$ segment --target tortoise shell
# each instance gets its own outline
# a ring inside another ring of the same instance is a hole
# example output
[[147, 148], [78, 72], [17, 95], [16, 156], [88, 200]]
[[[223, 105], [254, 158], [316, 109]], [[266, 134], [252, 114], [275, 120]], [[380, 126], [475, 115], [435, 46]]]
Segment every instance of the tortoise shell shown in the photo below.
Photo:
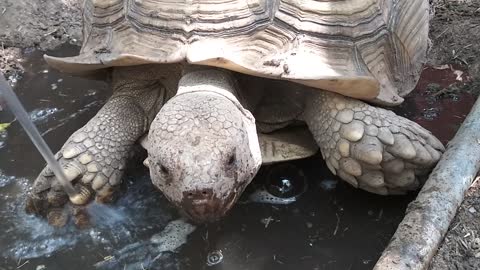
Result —
[[46, 56], [46, 60], [51, 66], [64, 72], [75, 74], [87, 74], [106, 67], [161, 63], [186, 63], [219, 67], [255, 76], [292, 81], [315, 88], [332, 91], [351, 97], [386, 105], [400, 104], [417, 83], [428, 45], [428, 30], [429, 8], [428, 0], [239, 0], [235, 1], [209, 0], [86, 0], [84, 7], [83, 45], [78, 56], [61, 58]]

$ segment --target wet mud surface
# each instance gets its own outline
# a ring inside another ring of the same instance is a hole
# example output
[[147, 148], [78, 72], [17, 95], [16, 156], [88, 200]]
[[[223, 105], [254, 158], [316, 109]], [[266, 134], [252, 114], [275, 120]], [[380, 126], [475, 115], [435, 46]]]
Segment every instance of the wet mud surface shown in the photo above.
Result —
[[81, 11], [83, 0], [38, 0], [34, 1], [14, 0], [1, 0], [0, 5], [0, 42], [3, 47], [20, 47], [24, 48], [31, 47], [36, 47], [43, 50], [54, 48], [65, 43], [70, 43], [80, 45], [81, 39], [82, 12]]
[[454, 91], [452, 86], [466, 85], [471, 83], [471, 79], [466, 71], [460, 69], [456, 69], [449, 64], [444, 66], [426, 66], [415, 89], [410, 95], [405, 98], [405, 102], [399, 108], [393, 108], [394, 111], [418, 123], [436, 135], [439, 140], [445, 145], [453, 137], [472, 107], [477, 97], [473, 94], [465, 91]]
[[[52, 229], [44, 222], [23, 212], [25, 192], [45, 163], [12, 116], [4, 111], [0, 113], [0, 123], [11, 122], [0, 141], [0, 225], [5, 233], [0, 236], [1, 269], [34, 269], [42, 265], [49, 269], [162, 269], [293, 269], [371, 269], [402, 219], [406, 206], [416, 195], [383, 197], [355, 189], [331, 175], [320, 157], [290, 163], [305, 173], [309, 189], [295, 202], [288, 205], [276, 205], [248, 202], [248, 195], [262, 186], [271, 167], [264, 168], [248, 189], [241, 203], [237, 204], [228, 217], [215, 224], [200, 226], [185, 236], [186, 243], [171, 251], [152, 239], [166, 228], [168, 223], [180, 217], [150, 182], [147, 170], [140, 165], [127, 171], [125, 196], [113, 205], [105, 217], [95, 220], [95, 226], [86, 230], [77, 230], [72, 226], [59, 230]], [[110, 92], [105, 83], [66, 76], [49, 69], [41, 58], [41, 51], [23, 50], [25, 73], [16, 86], [16, 92], [53, 151], [57, 151], [72, 132], [86, 123], [104, 103]], [[415, 120], [434, 132], [444, 142], [449, 140], [472, 104], [472, 96], [460, 95], [454, 100], [443, 101], [442, 97], [436, 97], [433, 103], [427, 89], [438, 70], [426, 68], [418, 89], [409, 96], [401, 107], [395, 108], [396, 112]], [[53, 52], [58, 55], [73, 55], [79, 48], [67, 46]], [[451, 130], [433, 128], [446, 124], [442, 120], [452, 125]], [[425, 112], [430, 110], [438, 112], [433, 117]]]

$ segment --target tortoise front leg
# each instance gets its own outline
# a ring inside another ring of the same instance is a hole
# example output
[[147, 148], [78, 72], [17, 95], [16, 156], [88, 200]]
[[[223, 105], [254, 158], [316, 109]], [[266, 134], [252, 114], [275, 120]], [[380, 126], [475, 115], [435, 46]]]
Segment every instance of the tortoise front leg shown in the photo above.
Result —
[[[94, 117], [84, 126], [71, 135], [67, 141], [56, 155], [67, 177], [80, 191], [86, 204], [90, 199], [91, 195], [95, 194], [97, 202], [109, 202], [121, 181], [126, 163], [134, 145], [141, 136], [146, 133], [159, 104], [163, 104], [165, 93], [165, 87], [156, 77], [140, 76], [128, 68], [117, 68], [113, 73], [113, 95]], [[63, 208], [68, 201], [54, 174], [47, 166], [40, 174], [34, 183], [32, 191], [27, 200], [27, 212], [40, 215], [46, 217], [51, 225], [63, 226], [67, 220], [67, 215]], [[73, 215], [81, 219], [84, 214], [80, 207], [74, 207]], [[77, 224], [85, 221], [76, 220]]]
[[330, 170], [335, 174], [352, 185], [370, 192], [386, 195], [404, 193], [419, 187], [418, 176], [427, 174], [438, 161], [445, 146], [429, 132], [419, 125], [390, 111], [368, 105], [364, 102], [329, 92], [319, 91], [308, 101], [304, 117], [315, 139]]

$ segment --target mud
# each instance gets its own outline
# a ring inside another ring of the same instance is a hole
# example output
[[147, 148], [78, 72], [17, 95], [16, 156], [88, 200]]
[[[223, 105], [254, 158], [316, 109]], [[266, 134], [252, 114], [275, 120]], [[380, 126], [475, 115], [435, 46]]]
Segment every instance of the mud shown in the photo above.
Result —
[[462, 70], [457, 66], [446, 65], [434, 67], [428, 66], [424, 68], [418, 83], [415, 89], [410, 95], [405, 98], [405, 102], [399, 107], [393, 110], [418, 123], [435, 134], [440, 141], [445, 145], [453, 137], [460, 126], [463, 120], [469, 112], [475, 101], [475, 95], [467, 91], [455, 91], [450, 89], [457, 89], [456, 87], [470, 84], [472, 80], [466, 71]]
[[480, 181], [478, 178], [467, 192], [466, 196], [455, 218], [451, 224], [447, 236], [437, 254], [434, 258], [431, 265], [430, 270], [448, 270], [452, 269], [461, 270], [480, 269], [480, 222], [478, 222], [480, 219]]
[[[436, 66], [450, 64], [463, 71], [471, 78], [466, 81], [456, 82], [447, 87], [441, 85], [439, 91], [443, 91], [442, 96], [454, 95], [447, 99], [446, 105], [456, 109], [454, 115], [461, 117], [468, 112], [468, 108], [463, 108], [455, 103], [455, 95], [471, 93], [470, 103], [473, 103], [480, 92], [480, 1], [472, 0], [438, 0], [434, 1], [435, 14], [431, 22], [431, 36], [433, 43], [429, 56], [429, 64]], [[431, 270], [456, 269], [480, 269], [480, 258], [476, 244], [480, 230], [479, 206], [480, 200], [480, 190], [477, 182], [468, 192], [442, 244], [430, 267]], [[446, 126], [431, 128], [444, 130], [455, 129], [449, 121]]]
[[40, 0], [32, 1], [2, 0], [0, 3], [0, 40], [4, 47], [18, 47], [22, 48], [35, 47], [43, 50], [52, 49], [65, 43], [72, 43], [76, 45], [80, 45], [81, 39], [81, 26], [82, 20], [80, 7], [83, 0]]
[[[438, 65], [447, 63], [458, 64], [471, 68], [478, 65], [480, 60], [478, 57], [480, 52], [480, 47], [478, 46], [480, 39], [480, 2], [475, 0], [431, 0], [433, 16], [431, 19], [430, 36], [432, 44], [429, 54], [429, 65]], [[471, 70], [475, 77], [479, 75], [478, 70]]]
[[13, 86], [18, 81], [24, 70], [23, 66], [24, 58], [24, 48], [31, 52], [31, 48], [44, 50], [53, 49], [65, 43], [80, 45], [82, 40], [81, 27], [82, 24], [81, 7], [82, 0], [38, 0], [34, 1], [20, 0], [2, 0], [0, 3], [0, 70]]

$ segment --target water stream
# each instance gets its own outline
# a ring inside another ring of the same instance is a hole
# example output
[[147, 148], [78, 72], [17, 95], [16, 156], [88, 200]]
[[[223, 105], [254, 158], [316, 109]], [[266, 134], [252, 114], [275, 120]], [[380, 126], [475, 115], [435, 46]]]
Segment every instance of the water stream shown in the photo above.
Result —
[[80, 196], [67, 178], [59, 164], [55, 158], [51, 150], [45, 142], [22, 105], [2, 74], [0, 74], [0, 104], [5, 105], [13, 112], [17, 119], [25, 130], [33, 143], [46, 161], [52, 170], [72, 202], [75, 203], [82, 200], [78, 198]]

